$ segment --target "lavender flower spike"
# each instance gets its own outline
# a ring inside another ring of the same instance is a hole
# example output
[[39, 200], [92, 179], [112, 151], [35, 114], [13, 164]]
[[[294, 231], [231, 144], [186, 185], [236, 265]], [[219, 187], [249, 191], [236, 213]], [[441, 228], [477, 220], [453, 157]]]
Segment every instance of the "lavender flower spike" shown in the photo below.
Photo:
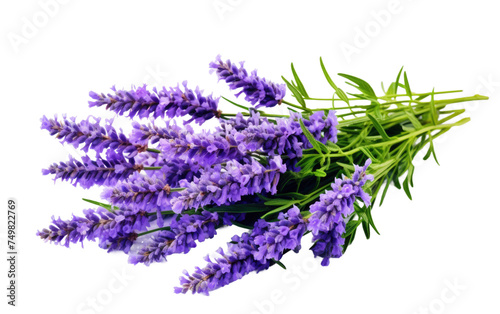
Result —
[[147, 149], [147, 145], [136, 145], [131, 143], [123, 133], [118, 133], [112, 126], [112, 120], [107, 120], [105, 127], [100, 126], [100, 118], [94, 118], [95, 122], [90, 122], [90, 117], [77, 123], [75, 117], [67, 118], [64, 115], [62, 120], [58, 120], [56, 116], [53, 120], [43, 116], [41, 120], [42, 124], [41, 128], [49, 131], [50, 135], [54, 136], [59, 139], [61, 139], [61, 143], [67, 143], [73, 145], [76, 149], [80, 144], [85, 144], [82, 149], [84, 152], [88, 152], [89, 148], [93, 149], [98, 153], [102, 153], [104, 149], [113, 149], [120, 153], [125, 154], [128, 158], [132, 158]]
[[256, 222], [255, 226], [252, 232], [257, 249], [253, 253], [254, 258], [264, 264], [268, 260], [280, 260], [286, 250], [291, 250], [298, 252], [301, 247], [301, 239], [306, 229], [306, 224], [300, 214], [300, 210], [295, 206], [294, 206], [285, 213], [280, 213], [278, 217], [278, 221], [269, 223], [262, 219]]
[[236, 235], [231, 238], [232, 242], [228, 243], [228, 248], [225, 253], [220, 247], [216, 252], [222, 256], [212, 261], [208, 255], [204, 259], [209, 263], [203, 268], [196, 267], [195, 271], [191, 274], [184, 270], [185, 277], [180, 277], [180, 282], [181, 286], [174, 288], [174, 293], [186, 293], [190, 291], [193, 293], [201, 293], [207, 295], [212, 291], [231, 283], [254, 271], [258, 272], [269, 268], [272, 263], [268, 260], [264, 263], [255, 260], [253, 254], [255, 246], [254, 240], [249, 233], [243, 233], [241, 237]]
[[167, 255], [182, 253], [188, 253], [192, 248], [196, 247], [196, 242], [202, 242], [206, 239], [212, 238], [216, 233], [215, 229], [219, 224], [219, 217], [217, 213], [212, 213], [208, 211], [204, 211], [200, 214], [176, 216], [173, 217], [170, 224], [170, 229], [161, 231], [154, 235], [149, 242], [138, 250], [137, 254], [130, 255], [129, 262], [133, 264], [142, 263], [148, 265], [154, 262], [160, 262], [166, 259]]
[[211, 62], [209, 66], [212, 72], [215, 72], [219, 79], [220, 80], [224, 80], [229, 86], [231, 90], [238, 89], [242, 89], [235, 95], [245, 94], [245, 100], [256, 106], [256, 108], [263, 107], [273, 107], [278, 104], [281, 104], [286, 92], [286, 88], [284, 84], [276, 84], [272, 82], [268, 82], [265, 78], [259, 78], [255, 69], [249, 76], [243, 65], [242, 61], [239, 68], [229, 60], [223, 62], [219, 54], [215, 62]]
[[280, 175], [286, 171], [286, 166], [283, 164], [280, 156], [276, 156], [268, 162], [270, 163], [265, 167], [257, 161], [253, 159], [243, 164], [237, 161], [228, 161], [224, 168], [220, 165], [206, 169], [199, 178], [194, 178], [194, 181], [181, 180], [179, 183], [180, 187], [185, 188], [178, 196], [172, 199], [173, 211], [178, 213], [191, 208], [198, 208], [210, 204], [222, 205], [240, 201], [242, 196], [249, 195], [266, 191], [275, 194]]
[[353, 213], [354, 209], [354, 203], [358, 197], [364, 202], [366, 206], [370, 206], [370, 195], [361, 189], [367, 180], [373, 180], [373, 176], [365, 173], [372, 160], [368, 159], [363, 167], [355, 166], [355, 171], [351, 179], [347, 178], [337, 179], [332, 184], [332, 190], [327, 191], [320, 196], [320, 200], [311, 205], [309, 210], [313, 215], [309, 218], [308, 229], [312, 231], [314, 246], [311, 248], [315, 256], [319, 256], [323, 258], [321, 264], [328, 267], [331, 257], [337, 258], [342, 255], [342, 246], [344, 242], [342, 235], [345, 231], [345, 226], [344, 218]]
[[130, 91], [118, 90], [114, 87], [112, 87], [113, 94], [107, 94], [91, 92], [89, 94], [93, 101], [89, 101], [90, 107], [97, 107], [104, 106], [108, 109], [122, 115], [128, 112], [128, 116], [132, 118], [137, 115], [141, 118], [152, 116], [155, 118], [167, 116], [171, 118], [189, 115], [191, 119], [185, 122], [188, 123], [194, 120], [198, 125], [214, 117], [220, 117], [221, 113], [217, 108], [218, 104], [218, 99], [211, 96], [203, 96], [202, 91], [197, 87], [194, 91], [187, 88], [187, 82], [183, 82], [184, 91], [179, 86], [168, 89], [164, 87], [160, 90], [153, 88], [152, 91], [147, 90], [146, 85], [137, 88], [133, 87]]
[[149, 220], [145, 211], [116, 210], [115, 212], [109, 212], [103, 208], [99, 208], [96, 210], [89, 209], [84, 211], [85, 217], [74, 216], [69, 220], [64, 220], [52, 218], [52, 225], [47, 229], [43, 229], [37, 232], [37, 236], [47, 241], [63, 245], [69, 248], [69, 243], [74, 243], [81, 242], [85, 239], [92, 241], [99, 240], [99, 246], [109, 251], [120, 250], [127, 252], [137, 237], [137, 232], [144, 231], [149, 225]]
[[133, 173], [137, 171], [141, 171], [144, 167], [140, 164], [135, 164], [134, 159], [127, 162], [123, 156], [111, 150], [107, 150], [107, 159], [97, 156], [96, 160], [92, 160], [87, 156], [83, 156], [82, 161], [78, 161], [71, 156], [68, 162], [53, 163], [48, 169], [42, 169], [42, 175], [55, 174], [54, 181], [60, 179], [63, 181], [71, 181], [74, 186], [78, 184], [84, 188], [89, 188], [94, 185], [112, 186], [118, 182], [127, 178]]

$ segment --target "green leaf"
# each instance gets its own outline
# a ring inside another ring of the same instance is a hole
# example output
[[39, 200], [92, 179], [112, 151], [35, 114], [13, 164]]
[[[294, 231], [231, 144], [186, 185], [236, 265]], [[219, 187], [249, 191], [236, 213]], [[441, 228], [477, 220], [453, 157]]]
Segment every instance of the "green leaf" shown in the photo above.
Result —
[[233, 225], [246, 229], [251, 230], [253, 229], [253, 226], [246, 225], [236, 221], [231, 221]]
[[437, 159], [437, 157], [435, 153], [432, 137], [432, 136], [429, 132], [428, 134], [430, 139], [429, 144], [429, 148], [426, 154], [423, 158], [425, 160], [427, 160], [430, 156], [432, 154], [437, 164], [440, 165]]
[[290, 207], [295, 204], [299, 202], [298, 199], [296, 202], [295, 200], [290, 203], [291, 204], [286, 204], [277, 208], [274, 209], [261, 216], [262, 220], [263, 219], [268, 216], [279, 212]]
[[366, 220], [362, 220], [362, 226], [366, 239], [370, 239], [370, 228], [369, 224]]
[[345, 102], [349, 105], [349, 101], [347, 96], [345, 92], [342, 89], [338, 88], [331, 78], [326, 69], [323, 62], [321, 56], [320, 58], [320, 64], [325, 77], [329, 84], [332, 86], [339, 97], [339, 98]]
[[383, 191], [379, 205], [380, 206], [382, 205], [383, 201], [384, 200], [389, 187], [392, 180], [392, 178], [394, 174], [392, 171], [390, 176], [388, 175], [387, 177], [386, 184]]
[[310, 132], [306, 127], [303, 122], [302, 119], [299, 120], [301, 128], [304, 134], [315, 150], [320, 154], [322, 154], [322, 150], [324, 148], [317, 143], [319, 143]]
[[412, 124], [415, 128], [415, 129], [419, 130], [423, 128], [422, 124], [420, 122], [416, 116], [415, 117], [414, 113], [409, 110], [405, 110], [405, 112], [408, 117], [408, 118]]
[[274, 198], [270, 200], [265, 202], [264, 204], [266, 205], [273, 206], [277, 206], [287, 204], [293, 204], [294, 201], [289, 199]]
[[284, 264], [280, 261], [278, 260], [272, 259], [272, 261], [278, 265], [285, 270], [286, 270], [286, 268]]
[[394, 90], [394, 94], [397, 94], [397, 89], [399, 84], [399, 80], [402, 72], [403, 71], [403, 67], [402, 66], [398, 74], [393, 88]]
[[403, 184], [403, 188], [406, 194], [411, 201], [412, 199], [412, 198], [409, 187], [409, 177], [407, 176], [404, 181]]
[[306, 91], [304, 86], [301, 81], [298, 75], [295, 70], [293, 63], [291, 63], [291, 69], [294, 77], [297, 84], [297, 89], [301, 92], [303, 96], [308, 97], [309, 97]]
[[377, 97], [372, 87], [365, 81], [359, 78], [346, 74], [339, 73], [338, 75], [343, 77], [353, 82], [358, 85], [355, 85], [348, 83], [350, 85], [357, 88], [359, 90], [364, 94], [370, 96], [371, 96], [372, 100], [376, 101]]
[[430, 107], [431, 107], [430, 113], [432, 121], [434, 125], [437, 125], [437, 120], [438, 114], [435, 105], [434, 94], [434, 90], [433, 88], [431, 95]]
[[389, 137], [382, 126], [377, 119], [370, 114], [367, 113], [368, 118], [371, 120], [374, 126], [378, 132], [382, 137], [384, 140], [389, 141], [390, 139]]
[[343, 238], [347, 238], [350, 235], [355, 232], [357, 228], [362, 222], [362, 220], [351, 220], [346, 224], [346, 228], [345, 232], [342, 236]]
[[120, 209], [116, 206], [114, 206], [112, 205], [99, 202], [84, 198], [81, 199], [89, 203], [102, 207], [111, 212], [113, 212], [118, 209]]
[[368, 220], [369, 225], [371, 226], [378, 235], [380, 235], [380, 234], [375, 226], [371, 213], [372, 207], [368, 207], [367, 209], [366, 207], [366, 213]]
[[312, 173], [317, 177], [325, 177], [327, 176], [326, 172], [324, 172], [323, 168], [319, 169], [318, 169]]
[[234, 105], [235, 106], [245, 110], [249, 110], [249, 108], [242, 105], [240, 105], [228, 99], [223, 96], [220, 97], [222, 98], [228, 102]]
[[407, 95], [412, 99], [412, 94], [411, 90], [407, 76], [406, 71], [404, 73], [404, 84]]
[[304, 98], [302, 96], [295, 86], [294, 86], [282, 76], [282, 78], [285, 82], [288, 88], [289, 88], [293, 95], [296, 99], [302, 106], [303, 108], [307, 108], [306, 105]]
[[376, 162], [378, 161], [378, 159], [374, 157], [374, 156], [369, 150], [369, 149], [363, 146], [364, 147], [359, 147], [360, 150], [369, 158], [373, 161]]

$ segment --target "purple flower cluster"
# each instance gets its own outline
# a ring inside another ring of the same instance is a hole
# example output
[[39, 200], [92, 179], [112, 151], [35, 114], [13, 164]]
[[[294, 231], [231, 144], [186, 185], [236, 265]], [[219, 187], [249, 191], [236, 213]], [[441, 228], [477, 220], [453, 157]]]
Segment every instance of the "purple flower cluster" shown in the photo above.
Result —
[[329, 111], [326, 117], [323, 111], [318, 111], [311, 115], [309, 119], [303, 119], [298, 113], [290, 112], [290, 118], [284, 118], [276, 119], [276, 123], [271, 122], [265, 118], [262, 118], [258, 112], [252, 111], [251, 116], [246, 119], [240, 114], [228, 121], [221, 121], [221, 133], [226, 134], [230, 134], [239, 145], [240, 152], [260, 150], [271, 156], [280, 155], [288, 155], [287, 166], [290, 170], [296, 171], [301, 170], [294, 166], [297, 161], [302, 155], [302, 149], [313, 148], [303, 133], [299, 121], [302, 120], [307, 129], [311, 132], [315, 139], [325, 144], [328, 141], [337, 142], [337, 128], [338, 122], [334, 111]]
[[43, 116], [41, 120], [42, 124], [41, 128], [49, 131], [50, 135], [54, 136], [59, 139], [61, 139], [61, 143], [71, 144], [76, 148], [82, 144], [86, 144], [82, 148], [83, 152], [88, 152], [89, 148], [94, 150], [98, 153], [102, 153], [104, 149], [111, 149], [116, 151], [117, 153], [126, 155], [128, 158], [132, 158], [147, 149], [147, 145], [138, 145], [132, 144], [122, 132], [118, 133], [112, 126], [112, 120], [107, 121], [105, 127], [101, 126], [99, 118], [94, 118], [95, 122], [91, 122], [89, 118], [78, 123], [76, 122], [76, 118], [72, 117], [68, 119], [64, 116], [62, 120], [58, 120], [56, 116], [53, 120]]
[[241, 237], [236, 235], [232, 237], [232, 242], [228, 243], [228, 249], [225, 253], [220, 247], [216, 252], [223, 257], [217, 258], [214, 263], [207, 255], [205, 259], [209, 264], [202, 269], [197, 267], [191, 275], [185, 271], [185, 277], [180, 278], [181, 287], [174, 288], [176, 293], [185, 293], [189, 291], [193, 293], [202, 293], [208, 295], [210, 291], [217, 289], [243, 277], [245, 275], [253, 271], [259, 271], [267, 269], [275, 261], [280, 260], [286, 250], [293, 250], [297, 253], [300, 249], [300, 241], [306, 229], [305, 223], [301, 216], [298, 208], [294, 206], [285, 213], [280, 213], [277, 222], [273, 222], [269, 223], [264, 220], [257, 221], [253, 229], [250, 233], [243, 233]]
[[[205, 167], [224, 162], [231, 159], [241, 160], [246, 152], [241, 152], [236, 141], [232, 136], [225, 136], [222, 134], [205, 131], [198, 133], [194, 133], [193, 129], [186, 125], [185, 128], [176, 132], [176, 127], [172, 126], [171, 132], [169, 133], [172, 137], [171, 139], [161, 138], [159, 147], [166, 158], [177, 158], [185, 160], [190, 160], [197, 163], [201, 166]], [[174, 132], [176, 137], [174, 138]]]
[[118, 183], [114, 187], [104, 189], [101, 195], [102, 198], [108, 200], [111, 204], [119, 207], [121, 206], [125, 206], [136, 209], [141, 209], [150, 212], [154, 210], [170, 210], [171, 208], [169, 201], [172, 193], [173, 194], [177, 192], [171, 193], [171, 187], [162, 176], [161, 172], [157, 172], [151, 176], [145, 176], [138, 173], [135, 173], [124, 182]]
[[135, 172], [143, 170], [143, 165], [139, 164], [135, 164], [134, 159], [130, 159], [126, 161], [122, 154], [119, 154], [109, 149], [106, 153], [106, 159], [99, 156], [94, 160], [87, 156], [83, 156], [81, 161], [76, 160], [71, 155], [68, 162], [53, 163], [48, 169], [42, 169], [42, 175], [55, 174], [54, 180], [60, 179], [63, 181], [71, 181], [73, 185], [80, 184], [81, 187], [86, 188], [96, 185], [113, 186], [118, 182], [124, 180]]
[[280, 156], [276, 156], [270, 160], [268, 165], [264, 166], [254, 159], [249, 160], [248, 163], [241, 163], [237, 161], [228, 161], [224, 167], [220, 164], [213, 167], [205, 169], [199, 177], [195, 177], [192, 181], [182, 180], [179, 182], [179, 186], [186, 189], [178, 193], [180, 194], [171, 200], [174, 212], [180, 213], [184, 210], [193, 208], [196, 209], [209, 204], [222, 205], [240, 201], [242, 196], [246, 195], [250, 195], [264, 191], [275, 194], [280, 175], [286, 171], [286, 166], [283, 164]]
[[150, 240], [145, 242], [143, 246], [138, 249], [137, 253], [130, 255], [129, 262], [134, 264], [141, 263], [148, 265], [154, 262], [160, 262], [166, 260], [167, 256], [172, 254], [187, 253], [196, 246], [196, 242], [202, 242], [206, 239], [213, 238], [216, 233], [216, 228], [222, 223], [229, 226], [234, 216], [224, 213], [222, 222], [217, 213], [213, 213], [208, 211], [204, 211], [199, 214], [189, 215], [174, 215], [171, 220], [168, 230], [162, 230], [155, 234]]
[[174, 289], [174, 293], [186, 293], [190, 291], [193, 293], [199, 293], [209, 295], [209, 292], [217, 289], [240, 279], [245, 275], [254, 271], [258, 272], [269, 268], [272, 263], [268, 260], [264, 263], [255, 260], [253, 255], [255, 248], [255, 244], [253, 239], [249, 233], [243, 233], [241, 237], [236, 235], [231, 238], [232, 242], [228, 243], [228, 248], [225, 253], [221, 247], [216, 252], [222, 256], [212, 261], [208, 255], [204, 259], [209, 263], [203, 268], [196, 267], [194, 272], [191, 274], [184, 270], [185, 277], [180, 277], [180, 286]]
[[92, 241], [99, 240], [99, 246], [110, 251], [120, 250], [127, 253], [137, 237], [137, 232], [144, 231], [149, 225], [149, 220], [145, 211], [117, 210], [113, 212], [109, 212], [102, 208], [95, 210], [89, 209], [84, 211], [84, 217], [73, 216], [72, 220], [65, 220], [52, 218], [52, 224], [49, 228], [37, 232], [37, 236], [47, 241], [63, 245], [69, 248], [69, 243], [76, 243], [81, 242], [85, 239]]
[[218, 99], [211, 96], [203, 96], [202, 91], [197, 87], [194, 91], [187, 88], [187, 83], [183, 82], [184, 90], [179, 87], [163, 88], [159, 90], [155, 88], [150, 91], [144, 86], [130, 89], [130, 91], [118, 90], [114, 87], [112, 87], [113, 94], [100, 94], [93, 92], [89, 93], [90, 97], [95, 100], [89, 102], [90, 107], [97, 107], [104, 106], [109, 110], [113, 111], [120, 115], [123, 115], [128, 112], [128, 116], [132, 118], [136, 115], [143, 118], [151, 116], [155, 118], [167, 116], [171, 118], [185, 116], [187, 115], [191, 117], [186, 123], [193, 121], [200, 124], [214, 117], [220, 117], [221, 113], [218, 109]]
[[302, 217], [298, 208], [294, 206], [285, 213], [279, 213], [277, 222], [268, 222], [262, 219], [256, 222], [252, 234], [254, 242], [259, 248], [253, 253], [255, 259], [263, 263], [267, 260], [280, 260], [286, 250], [291, 250], [298, 252], [301, 247], [301, 240], [303, 235], [306, 230], [306, 225]]
[[310, 211], [313, 215], [309, 218], [308, 229], [312, 231], [314, 246], [311, 248], [315, 256], [319, 256], [323, 258], [321, 264], [328, 267], [331, 257], [337, 258], [342, 255], [342, 246], [344, 242], [342, 235], [345, 231], [345, 218], [354, 212], [354, 203], [359, 197], [368, 207], [370, 203], [370, 195], [361, 189], [367, 180], [373, 180], [373, 176], [365, 173], [372, 160], [368, 159], [363, 167], [355, 166], [355, 171], [351, 179], [347, 178], [341, 179], [337, 178], [331, 186], [332, 190], [327, 191], [321, 195], [319, 200], [310, 206]]
[[240, 67], [228, 60], [224, 63], [219, 54], [216, 58], [216, 62], [211, 62], [209, 66], [212, 72], [215, 72], [219, 79], [220, 80], [224, 80], [229, 86], [231, 90], [242, 89], [236, 94], [237, 98], [241, 93], [245, 94], [245, 100], [256, 106], [256, 108], [263, 107], [273, 107], [278, 104], [281, 104], [286, 92], [286, 88], [284, 84], [276, 84], [272, 82], [268, 82], [265, 78], [260, 78], [255, 70], [249, 75], [243, 66], [243, 62], [240, 63]]

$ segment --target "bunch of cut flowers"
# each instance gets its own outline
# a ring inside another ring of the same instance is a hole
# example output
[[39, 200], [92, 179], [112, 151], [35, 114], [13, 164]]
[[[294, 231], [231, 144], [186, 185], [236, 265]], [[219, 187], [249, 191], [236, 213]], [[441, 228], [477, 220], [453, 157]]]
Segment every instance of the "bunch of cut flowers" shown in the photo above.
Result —
[[[90, 92], [89, 107], [100, 107], [130, 119], [132, 132], [127, 135], [113, 126], [113, 121], [91, 117], [80, 121], [73, 117], [41, 118], [42, 128], [64, 144], [71, 145], [85, 153], [83, 157], [52, 164], [41, 173], [86, 189], [95, 186], [102, 187], [101, 200], [83, 199], [95, 206], [67, 219], [53, 217], [50, 226], [36, 232], [41, 239], [66, 246], [85, 241], [95, 241], [108, 252], [120, 251], [127, 254], [129, 263], [148, 265], [165, 261], [172, 255], [190, 252], [198, 243], [213, 238], [219, 228], [233, 226], [236, 234], [211, 257], [207, 255], [205, 265], [184, 274], [174, 292], [207, 294], [252, 272], [259, 272], [276, 265], [285, 268], [281, 260], [289, 251], [300, 252], [303, 243], [323, 266], [329, 266], [331, 258], [340, 258], [353, 242], [359, 228], [368, 239], [372, 230], [378, 233], [372, 218], [372, 209], [378, 197], [380, 206], [390, 185], [402, 189], [411, 200], [410, 188], [413, 184], [414, 158], [420, 150], [426, 149], [425, 159], [436, 158], [433, 139], [470, 120], [459, 116], [466, 110], [446, 107], [455, 103], [488, 99], [479, 95], [455, 98], [437, 99], [460, 90], [416, 93], [411, 90], [406, 72], [401, 69], [393, 82], [379, 96], [365, 80], [346, 74], [339, 74], [353, 90], [349, 93], [336, 86], [320, 58], [320, 66], [334, 96], [325, 98], [310, 97], [292, 64], [292, 79], [283, 78], [284, 84], [277, 84], [245, 69], [244, 64], [225, 61], [219, 56], [209, 66], [210, 71], [229, 86], [237, 98], [214, 97], [197, 88], [191, 90], [186, 82], [171, 88], [133, 87], [129, 90], [112, 89], [109, 94]], [[213, 119], [218, 121], [214, 129], [192, 128]], [[274, 114], [272, 107], [287, 107], [288, 114]], [[234, 111], [222, 111], [218, 103], [223, 101]]]

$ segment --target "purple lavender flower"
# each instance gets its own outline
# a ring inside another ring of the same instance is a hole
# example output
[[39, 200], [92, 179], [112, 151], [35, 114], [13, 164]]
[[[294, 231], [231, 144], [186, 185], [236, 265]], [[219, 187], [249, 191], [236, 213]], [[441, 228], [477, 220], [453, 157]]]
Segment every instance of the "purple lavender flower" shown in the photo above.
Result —
[[48, 168], [42, 170], [42, 175], [55, 174], [54, 181], [60, 179], [63, 181], [71, 181], [75, 187], [79, 182], [81, 187], [86, 188], [96, 185], [112, 186], [117, 182], [128, 178], [132, 173], [143, 170], [144, 166], [140, 164], [135, 164], [134, 159], [131, 159], [127, 162], [123, 156], [109, 149], [106, 154], [108, 159], [97, 156], [96, 160], [92, 160], [87, 156], [83, 156], [81, 162], [70, 156], [70, 160], [66, 162], [55, 163]]
[[187, 125], [184, 128], [178, 127], [174, 119], [165, 121], [166, 127], [159, 127], [153, 123], [148, 125], [140, 124], [135, 121], [132, 122], [133, 130], [131, 136], [131, 142], [140, 145], [148, 145], [148, 143], [154, 144], [158, 142], [162, 139], [170, 140], [179, 137], [179, 133], [187, 132], [191, 134], [194, 132], [191, 126]]
[[210, 204], [222, 205], [240, 201], [242, 196], [246, 195], [250, 195], [264, 191], [275, 194], [280, 175], [286, 171], [286, 166], [282, 164], [281, 156], [276, 156], [269, 161], [269, 165], [264, 166], [254, 159], [249, 160], [243, 164], [237, 161], [228, 161], [224, 168], [220, 164], [211, 168], [205, 169], [202, 173], [200, 177], [195, 177], [193, 181], [181, 180], [179, 186], [186, 189], [178, 193], [180, 195], [172, 199], [173, 211], [178, 213], [191, 208], [198, 208]]
[[[195, 133], [190, 127], [175, 133], [177, 137], [170, 139], [161, 138], [159, 147], [166, 158], [179, 158], [185, 160], [191, 160], [197, 163], [201, 166], [205, 167], [224, 162], [232, 159], [241, 160], [247, 152], [241, 151], [236, 140], [229, 134], [226, 136], [222, 134], [203, 131], [200, 133]], [[169, 135], [174, 135], [175, 126]]]
[[232, 242], [228, 243], [228, 248], [225, 253], [221, 247], [216, 252], [222, 256], [212, 261], [208, 255], [204, 259], [209, 263], [203, 268], [196, 267], [195, 271], [191, 274], [184, 270], [185, 277], [180, 277], [180, 282], [181, 286], [174, 289], [174, 293], [185, 293], [189, 291], [193, 293], [201, 293], [207, 295], [212, 291], [231, 283], [254, 271], [258, 272], [270, 268], [271, 262], [267, 259], [264, 264], [256, 260], [253, 255], [256, 246], [251, 235], [247, 233], [243, 233], [241, 237], [236, 235], [232, 237]]
[[319, 111], [311, 115], [309, 119], [303, 119], [299, 113], [290, 112], [290, 118], [282, 118], [276, 119], [276, 123], [271, 122], [265, 118], [261, 118], [258, 112], [252, 111], [250, 116], [246, 120], [240, 113], [234, 118], [227, 121], [221, 120], [220, 134], [230, 134], [239, 145], [239, 152], [256, 151], [260, 150], [271, 156], [280, 155], [286, 155], [288, 158], [286, 162], [288, 170], [299, 171], [295, 164], [302, 155], [302, 149], [313, 148], [303, 133], [299, 121], [302, 119], [306, 127], [318, 141], [325, 143], [328, 141], [337, 142], [337, 131], [336, 127], [338, 123], [335, 115], [335, 111], [330, 111], [325, 118], [324, 111]]
[[131, 245], [137, 237], [137, 232], [146, 230], [149, 225], [149, 219], [145, 211], [117, 210], [113, 212], [109, 212], [103, 208], [98, 208], [97, 210], [89, 209], [84, 211], [84, 217], [73, 216], [72, 220], [64, 220], [52, 218], [52, 225], [47, 229], [43, 229], [37, 232], [37, 236], [47, 241], [63, 245], [69, 248], [69, 243], [74, 243], [81, 242], [85, 239], [92, 241], [99, 240], [99, 246], [109, 251], [121, 250], [127, 253]]
[[320, 196], [320, 200], [311, 205], [309, 210], [313, 215], [309, 218], [308, 229], [312, 231], [314, 246], [311, 248], [315, 256], [319, 256], [323, 258], [321, 264], [328, 267], [331, 257], [339, 258], [342, 254], [342, 246], [344, 242], [342, 235], [345, 231], [345, 225], [344, 218], [353, 213], [354, 209], [354, 203], [358, 197], [364, 202], [366, 206], [370, 206], [370, 195], [361, 189], [367, 180], [373, 180], [373, 176], [365, 173], [372, 160], [368, 159], [363, 167], [355, 166], [355, 171], [351, 179], [347, 178], [337, 179], [332, 184], [332, 190], [327, 191]]
[[113, 205], [142, 209], [149, 212], [152, 210], [171, 210], [170, 199], [175, 196], [178, 192], [171, 192], [171, 186], [177, 186], [179, 180], [184, 179], [191, 180], [193, 176], [198, 170], [196, 165], [182, 163], [177, 160], [172, 160], [159, 171], [155, 171], [151, 176], [145, 176], [136, 172], [126, 180], [110, 188], [106, 188], [101, 195], [102, 198], [107, 200]]
[[286, 212], [288, 213], [280, 213], [278, 217], [278, 221], [269, 223], [262, 219], [256, 222], [255, 226], [252, 232], [252, 237], [254, 238], [254, 242], [258, 248], [253, 253], [254, 259], [264, 264], [267, 260], [280, 260], [286, 250], [291, 250], [298, 252], [301, 247], [301, 239], [306, 229], [306, 225], [300, 214], [299, 209], [295, 206], [294, 206]]
[[215, 72], [220, 80], [224, 80], [229, 86], [231, 90], [242, 89], [236, 94], [237, 98], [241, 93], [245, 94], [245, 100], [256, 106], [256, 108], [263, 107], [273, 107], [278, 104], [281, 104], [286, 92], [286, 88], [284, 84], [276, 84], [272, 82], [268, 82], [265, 78], [259, 78], [255, 69], [249, 76], [243, 65], [242, 61], [239, 68], [229, 60], [223, 62], [219, 54], [215, 62], [211, 62], [209, 66], [212, 72]]
[[[196, 246], [196, 242], [202, 242], [206, 239], [212, 238], [216, 233], [216, 229], [220, 224], [219, 215], [208, 211], [204, 211], [200, 214], [188, 215], [174, 215], [170, 223], [169, 230], [162, 230], [157, 233], [139, 249], [137, 253], [129, 257], [129, 262], [134, 264], [141, 263], [148, 265], [154, 262], [160, 262], [166, 260], [167, 256], [172, 254], [187, 253]], [[224, 213], [225, 218], [224, 222], [230, 224], [230, 219], [227, 213]]]
[[187, 88], [187, 83], [183, 81], [184, 91], [179, 86], [168, 88], [163, 87], [160, 91], [153, 87], [152, 91], [147, 90], [146, 85], [141, 87], [133, 88], [129, 91], [121, 90], [112, 87], [113, 94], [107, 94], [91, 92], [89, 94], [94, 101], [89, 101], [90, 107], [96, 106], [97, 107], [104, 106], [109, 110], [113, 111], [120, 115], [123, 115], [128, 112], [128, 117], [133, 118], [136, 114], [141, 118], [152, 116], [155, 118], [167, 116], [171, 118], [189, 115], [191, 118], [186, 123], [193, 121], [200, 124], [214, 117], [220, 117], [221, 113], [217, 108], [218, 104], [218, 99], [211, 96], [203, 96], [202, 91], [197, 87], [194, 91]]
[[52, 136], [61, 139], [61, 143], [67, 143], [72, 145], [76, 148], [82, 144], [86, 144], [81, 148], [86, 153], [90, 148], [101, 154], [104, 149], [112, 149], [127, 156], [128, 158], [132, 158], [147, 149], [147, 143], [144, 145], [138, 145], [132, 144], [122, 132], [118, 133], [112, 126], [112, 120], [107, 120], [105, 127], [100, 126], [100, 118], [94, 118], [95, 122], [90, 122], [90, 117], [77, 123], [75, 116], [68, 119], [64, 116], [62, 120], [58, 121], [57, 116], [53, 119], [49, 119], [44, 116], [41, 118], [42, 124], [41, 128], [49, 131]]

